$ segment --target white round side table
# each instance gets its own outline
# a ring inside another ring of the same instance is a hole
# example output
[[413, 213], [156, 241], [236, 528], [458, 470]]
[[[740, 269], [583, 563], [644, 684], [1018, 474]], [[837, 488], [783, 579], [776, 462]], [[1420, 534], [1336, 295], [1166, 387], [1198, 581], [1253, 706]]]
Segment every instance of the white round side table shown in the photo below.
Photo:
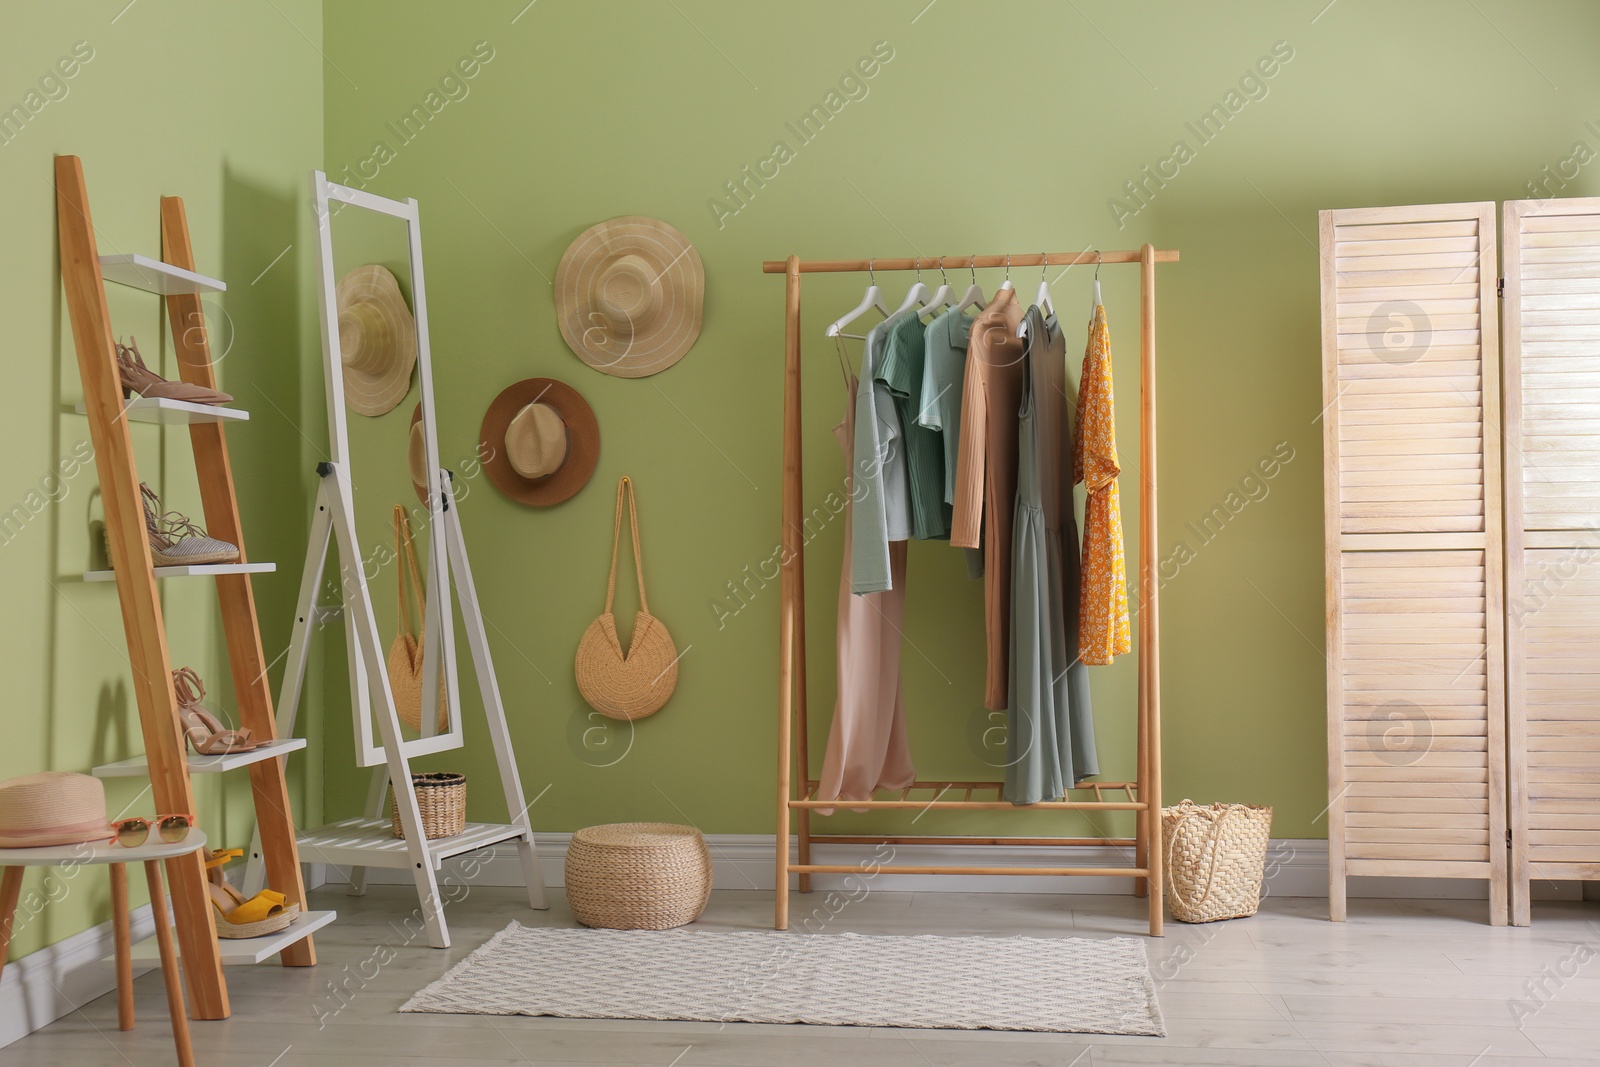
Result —
[[177, 955], [166, 909], [162, 861], [196, 852], [207, 845], [204, 833], [193, 827], [183, 841], [171, 844], [156, 840], [131, 849], [107, 841], [31, 848], [0, 848], [0, 944], [0, 969], [4, 964], [19, 900], [23, 867], [94, 865], [108, 865], [110, 870], [120, 1030], [132, 1030], [134, 1023], [130, 923], [125, 863], [144, 862], [179, 1067], [193, 1067], [194, 1063]]

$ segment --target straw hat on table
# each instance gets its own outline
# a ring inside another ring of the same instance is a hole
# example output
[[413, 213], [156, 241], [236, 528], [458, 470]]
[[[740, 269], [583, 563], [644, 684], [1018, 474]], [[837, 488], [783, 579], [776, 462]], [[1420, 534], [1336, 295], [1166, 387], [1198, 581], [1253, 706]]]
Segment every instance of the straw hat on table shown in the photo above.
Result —
[[0, 848], [25, 848], [110, 840], [115, 832], [107, 817], [103, 783], [98, 779], [87, 775], [51, 771], [14, 778], [0, 783]]

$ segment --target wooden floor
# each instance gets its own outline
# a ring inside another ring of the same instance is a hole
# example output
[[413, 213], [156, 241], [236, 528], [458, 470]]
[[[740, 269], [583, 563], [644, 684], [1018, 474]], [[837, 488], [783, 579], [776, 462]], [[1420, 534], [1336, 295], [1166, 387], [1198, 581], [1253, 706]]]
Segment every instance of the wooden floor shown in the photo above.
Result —
[[[1600, 903], [1537, 903], [1532, 928], [1491, 928], [1481, 923], [1482, 903], [1353, 899], [1347, 925], [1325, 922], [1325, 900], [1274, 898], [1252, 919], [1191, 928], [1170, 922], [1166, 939], [1146, 941], [1170, 1035], [1168, 1039], [740, 1024], [664, 1023], [395, 1014], [398, 1005], [510, 921], [565, 926], [573, 923], [559, 890], [548, 913], [530, 912], [512, 889], [477, 889], [448, 908], [456, 946], [445, 952], [426, 947], [409, 888], [374, 887], [365, 899], [320, 889], [312, 906], [339, 908], [341, 919], [318, 935], [320, 967], [289, 971], [274, 964], [228, 971], [234, 1017], [192, 1025], [198, 1063], [260, 1067], [422, 1067], [426, 1065], [621, 1064], [660, 1067], [934, 1067], [1036, 1065], [1087, 1067], [1127, 1064], [1460, 1067], [1593, 1067], [1600, 1062]], [[875, 893], [842, 909], [823, 932], [975, 934], [1098, 937], [1141, 933], [1143, 903], [1127, 897]], [[0, 1052], [0, 1067], [71, 1064], [169, 1065], [172, 1054], [158, 971], [138, 980], [138, 1029], [118, 1032], [114, 997], [105, 997]], [[709, 929], [762, 929], [771, 917], [771, 894], [718, 890], [699, 926]], [[795, 897], [797, 917], [809, 910]]]

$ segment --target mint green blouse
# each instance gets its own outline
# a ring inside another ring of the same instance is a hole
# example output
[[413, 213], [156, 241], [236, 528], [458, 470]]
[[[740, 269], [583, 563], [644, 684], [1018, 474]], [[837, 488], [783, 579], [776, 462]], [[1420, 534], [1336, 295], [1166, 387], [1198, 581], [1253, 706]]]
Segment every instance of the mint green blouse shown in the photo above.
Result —
[[899, 414], [904, 437], [913, 538], [922, 539], [949, 539], [952, 509], [944, 494], [946, 479], [944, 451], [940, 433], [920, 422], [924, 380], [925, 327], [916, 314], [909, 313], [891, 323], [881, 361], [874, 369], [875, 375], [890, 391]]

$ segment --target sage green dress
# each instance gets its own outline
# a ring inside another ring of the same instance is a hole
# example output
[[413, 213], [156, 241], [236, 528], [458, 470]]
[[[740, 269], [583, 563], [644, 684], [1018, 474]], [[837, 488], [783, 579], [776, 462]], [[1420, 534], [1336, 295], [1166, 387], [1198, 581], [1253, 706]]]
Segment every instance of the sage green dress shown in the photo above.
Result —
[[1065, 343], [1058, 324], [1033, 307], [1024, 316], [1029, 339], [1020, 410], [1017, 489], [1012, 535], [1011, 637], [1005, 799], [1020, 805], [1061, 798], [1077, 781], [1098, 773], [1087, 669], [1076, 653], [1079, 590], [1078, 537], [1070, 488], [1070, 467], [1062, 461], [1069, 440], [1065, 399]]

